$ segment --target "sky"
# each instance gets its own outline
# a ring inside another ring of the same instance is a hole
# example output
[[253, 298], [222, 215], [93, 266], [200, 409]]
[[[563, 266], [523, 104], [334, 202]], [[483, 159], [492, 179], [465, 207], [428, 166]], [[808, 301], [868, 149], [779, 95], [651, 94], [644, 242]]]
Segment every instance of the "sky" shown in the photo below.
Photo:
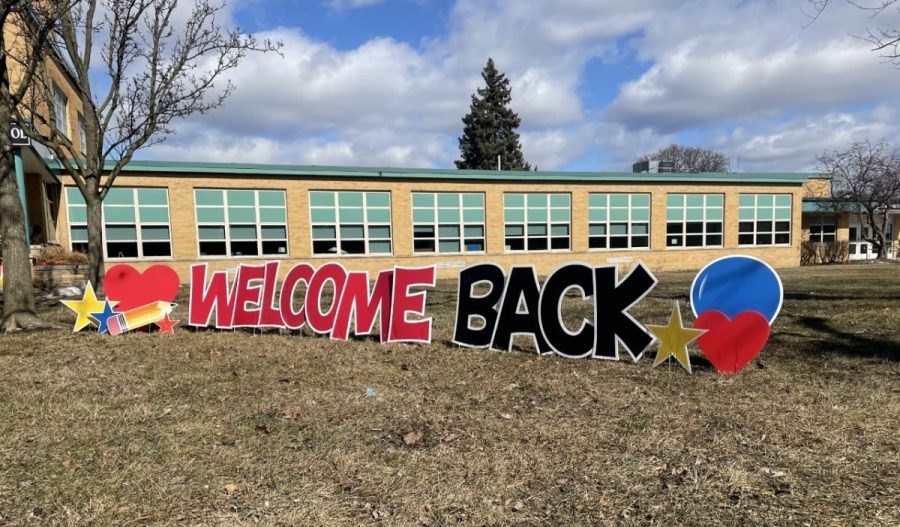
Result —
[[876, 16], [837, 0], [812, 21], [813, 6], [806, 0], [229, 0], [223, 22], [258, 36], [283, 42], [282, 54], [252, 54], [226, 76], [236, 89], [220, 109], [178, 122], [175, 135], [141, 154], [146, 159], [337, 165], [452, 168], [471, 94], [481, 85], [480, 71], [490, 56], [512, 85], [512, 107], [520, 116], [524, 158], [541, 170], [628, 171], [635, 157], [672, 143], [710, 147], [730, 157], [732, 171], [784, 172], [814, 170], [816, 154], [863, 140], [900, 142], [900, 68], [889, 63], [858, 36], [870, 29], [900, 26], [900, 13], [891, 10]]

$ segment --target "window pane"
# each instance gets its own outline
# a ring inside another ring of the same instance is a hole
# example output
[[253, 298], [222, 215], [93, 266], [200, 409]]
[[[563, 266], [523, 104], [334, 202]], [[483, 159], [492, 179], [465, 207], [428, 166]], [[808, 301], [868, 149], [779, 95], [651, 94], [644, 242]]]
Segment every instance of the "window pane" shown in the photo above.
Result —
[[84, 199], [80, 191], [77, 187], [66, 187], [66, 196], [68, 205], [85, 205]]
[[287, 255], [287, 242], [284, 240], [279, 240], [275, 241], [273, 240], [271, 241], [263, 241], [262, 246], [263, 254], [268, 255]]
[[437, 203], [438, 207], [450, 208], [454, 208], [459, 207], [460, 203], [459, 195], [454, 193], [437, 193]]
[[336, 220], [336, 215], [334, 209], [311, 209], [311, 218], [312, 222], [317, 223], [334, 223]]
[[343, 223], [340, 227], [340, 234], [341, 238], [353, 238], [360, 239], [364, 238], [364, 230], [362, 225], [343, 225]]
[[199, 229], [199, 236], [200, 240], [225, 240], [225, 226], [200, 226]]
[[464, 229], [464, 233], [465, 237], [470, 238], [476, 238], [484, 236], [484, 226], [466, 226]]
[[197, 222], [214, 222], [223, 223], [225, 220], [225, 216], [224, 209], [220, 208], [197, 208]]
[[254, 192], [247, 190], [229, 190], [227, 193], [228, 206], [255, 206]]
[[569, 225], [551, 225], [551, 236], [569, 236]]
[[363, 207], [363, 194], [359, 192], [339, 192], [338, 195], [338, 205], [341, 207]]
[[483, 208], [484, 204], [484, 195], [480, 193], [468, 193], [463, 195], [463, 207], [474, 207]]
[[231, 243], [231, 256], [258, 256], [259, 249], [256, 241], [236, 241], [233, 239]]
[[414, 226], [414, 238], [433, 238], [435, 235], [435, 228], [431, 226]]
[[434, 207], [434, 194], [426, 193], [412, 193], [412, 206], [421, 208], [430, 207]]
[[525, 199], [524, 194], [504, 194], [504, 207], [517, 207], [521, 208], [524, 207]]
[[484, 209], [467, 209], [463, 211], [463, 221], [468, 222], [476, 222], [480, 223], [484, 222]]
[[281, 240], [287, 238], [286, 228], [283, 226], [262, 226], [261, 228], [262, 240]]
[[106, 231], [106, 236], [108, 240], [137, 240], [137, 234], [135, 226], [131, 225], [132, 226], [107, 226]]
[[167, 205], [168, 203], [166, 189], [156, 189], [140, 188], [137, 190], [138, 196], [138, 201], [139, 205]]
[[228, 212], [228, 219], [230, 223], [255, 223], [257, 219], [256, 216], [256, 212], [254, 208], [243, 208], [229, 207]]
[[[255, 240], [257, 236], [255, 225], [231, 225], [229, 231], [229, 233], [232, 240]], [[234, 252], [234, 248], [232, 246], [232, 252]]]
[[433, 223], [435, 219], [434, 211], [429, 209], [414, 209], [413, 212], [413, 221], [417, 223]]
[[313, 235], [313, 239], [336, 239], [336, 228], [332, 226], [316, 226], [312, 228]]
[[200, 255], [203, 256], [222, 256], [226, 255], [226, 246], [225, 242], [205, 242], [201, 241], [199, 245]]
[[456, 252], [460, 252], [460, 244], [459, 240], [441, 240], [439, 243], [439, 252], [444, 253]]
[[259, 191], [258, 196], [260, 206], [285, 206], [285, 193], [282, 191]]
[[259, 210], [260, 218], [260, 222], [275, 223], [285, 223], [286, 221], [285, 209], [281, 208], [262, 208]]
[[160, 207], [140, 207], [139, 210], [141, 222], [156, 223], [168, 223], [168, 208]]
[[351, 222], [358, 223], [362, 223], [364, 220], [364, 209], [360, 207], [358, 208], [340, 208], [338, 218], [341, 223]]
[[111, 258], [136, 258], [138, 255], [138, 244], [135, 242], [109, 242], [107, 245], [107, 255]]
[[334, 206], [335, 203], [334, 198], [334, 194], [330, 192], [310, 192], [310, 206]]
[[369, 241], [369, 252], [372, 254], [387, 254], [391, 252], [391, 241]]
[[457, 222], [461, 221], [460, 213], [459, 209], [439, 209], [438, 214], [438, 222]]
[[171, 256], [171, 246], [169, 242], [146, 242], [142, 244], [143, 257], [167, 257]]
[[141, 237], [143, 241], [152, 240], [169, 240], [170, 238], [169, 228], [166, 226], [145, 226], [141, 228]]
[[379, 207], [388, 208], [390, 205], [390, 193], [384, 192], [371, 192], [366, 194], [367, 207]]
[[218, 190], [195, 190], [195, 197], [197, 206], [204, 205], [214, 205], [221, 206], [224, 204], [223, 199], [223, 192]]
[[71, 226], [71, 238], [73, 242], [88, 242], [88, 231], [86, 226]]
[[69, 214], [69, 223], [85, 223], [87, 220], [85, 207], [73, 207], [68, 208]]
[[506, 236], [524, 236], [524, 226], [520, 225], [512, 225], [510, 226], [506, 226], [505, 231]]
[[109, 205], [134, 205], [134, 191], [130, 188], [120, 188], [112, 187], [104, 200], [104, 204]]
[[106, 222], [119, 223], [133, 223], [136, 221], [134, 209], [129, 207], [104, 207], [104, 217]]
[[391, 234], [390, 231], [390, 227], [386, 226], [370, 226], [368, 229], [370, 239], [371, 238], [390, 238]]

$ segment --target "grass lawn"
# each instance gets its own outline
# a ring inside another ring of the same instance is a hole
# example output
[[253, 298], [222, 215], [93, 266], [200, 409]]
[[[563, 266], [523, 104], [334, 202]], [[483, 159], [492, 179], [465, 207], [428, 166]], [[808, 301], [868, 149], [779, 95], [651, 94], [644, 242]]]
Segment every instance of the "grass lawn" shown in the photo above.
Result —
[[[737, 376], [720, 376], [693, 349], [694, 375], [676, 366], [651, 369], [652, 353], [639, 363], [540, 358], [532, 353], [461, 349], [450, 344], [456, 281], [442, 283], [428, 298], [435, 329], [432, 346], [383, 345], [370, 341], [336, 342], [313, 336], [177, 330], [174, 336], [131, 334], [114, 338], [63, 331], [0, 335], [0, 524], [19, 525], [601, 525], [900, 525], [900, 266], [885, 264], [804, 268], [782, 271], [787, 297], [769, 343], [758, 358]], [[660, 274], [660, 285], [633, 312], [645, 324], [665, 324], [675, 299], [681, 299], [686, 324], [691, 323], [686, 296], [694, 273]], [[47, 317], [69, 325], [75, 320], [61, 305], [46, 306]]]

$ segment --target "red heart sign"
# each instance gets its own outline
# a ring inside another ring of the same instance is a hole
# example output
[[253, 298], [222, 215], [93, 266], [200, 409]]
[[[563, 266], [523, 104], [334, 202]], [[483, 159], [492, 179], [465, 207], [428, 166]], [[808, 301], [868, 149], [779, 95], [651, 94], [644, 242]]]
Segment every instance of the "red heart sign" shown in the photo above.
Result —
[[694, 328], [708, 331], [698, 338], [697, 342], [701, 350], [713, 366], [721, 373], [736, 373], [748, 364], [761, 350], [769, 338], [770, 330], [768, 320], [761, 314], [755, 311], [745, 311], [740, 313], [731, 320], [722, 312], [715, 310], [710, 310], [702, 312], [694, 324]]
[[107, 298], [112, 301], [119, 301], [115, 308], [119, 312], [159, 301], [170, 302], [174, 301], [178, 293], [180, 281], [176, 272], [169, 267], [162, 265], [155, 265], [148, 268], [142, 273], [131, 266], [126, 264], [119, 264], [110, 268], [105, 274], [103, 285]]

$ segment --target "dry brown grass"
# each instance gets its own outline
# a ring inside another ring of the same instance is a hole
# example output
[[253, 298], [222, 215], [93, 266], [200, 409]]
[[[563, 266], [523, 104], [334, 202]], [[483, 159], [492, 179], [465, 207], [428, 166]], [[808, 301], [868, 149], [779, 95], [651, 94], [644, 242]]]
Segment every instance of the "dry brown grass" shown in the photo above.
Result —
[[[651, 370], [649, 357], [638, 364], [539, 358], [532, 354], [460, 349], [449, 345], [455, 283], [444, 283], [428, 300], [435, 318], [435, 343], [429, 346], [381, 345], [368, 341], [337, 343], [311, 336], [177, 331], [175, 337], [141, 334], [112, 338], [64, 331], [0, 336], [0, 521], [13, 525], [418, 525], [589, 525], [593, 524], [722, 525], [899, 525], [900, 519], [900, 266], [870, 265], [784, 270], [787, 298], [773, 336], [760, 358], [736, 377], [719, 376], [694, 352], [695, 374], [663, 367]], [[685, 301], [692, 274], [667, 274], [637, 312], [644, 323], [664, 323], [675, 298]], [[47, 316], [70, 324], [72, 318], [58, 305]]]

